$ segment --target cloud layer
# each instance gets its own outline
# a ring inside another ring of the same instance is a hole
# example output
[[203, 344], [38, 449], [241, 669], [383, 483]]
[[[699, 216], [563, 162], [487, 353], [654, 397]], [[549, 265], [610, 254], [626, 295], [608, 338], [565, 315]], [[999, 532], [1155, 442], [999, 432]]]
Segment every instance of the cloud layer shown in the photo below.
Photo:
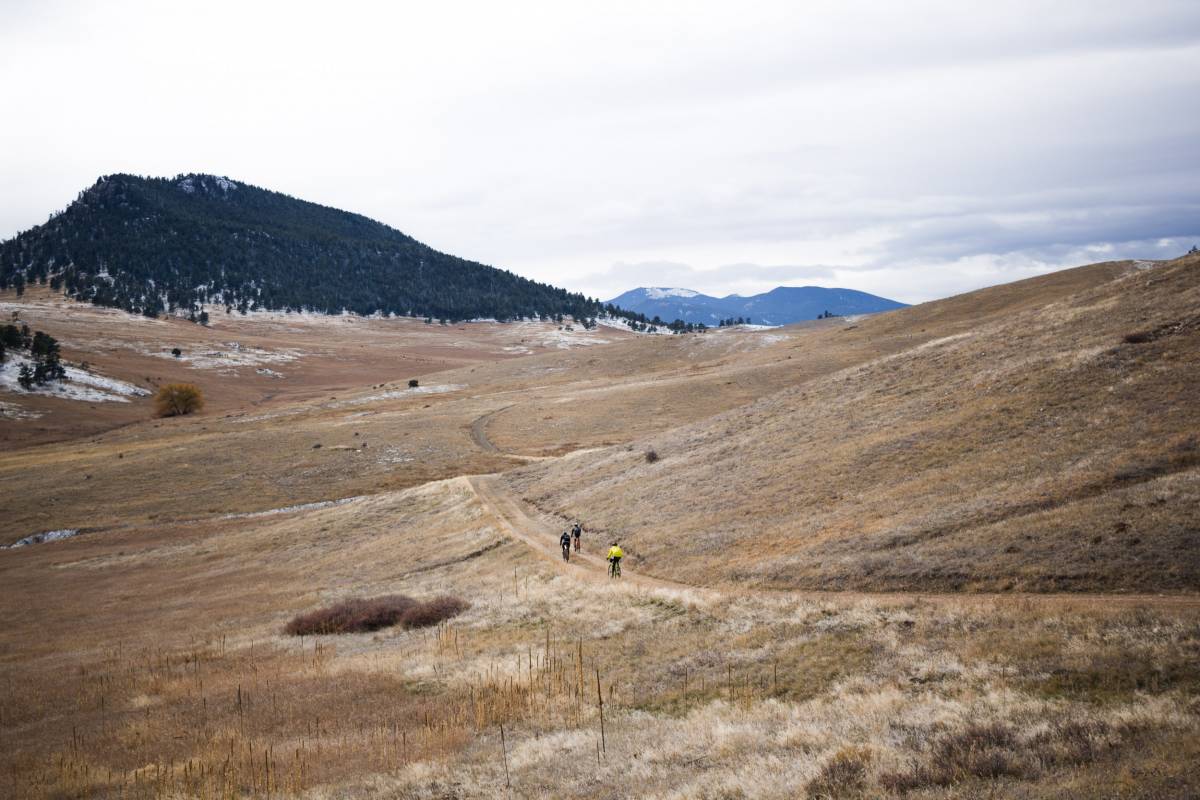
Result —
[[216, 2], [191, 7], [146, 2], [6, 4], [0, 35], [0, 81], [7, 121], [0, 133], [0, 238], [39, 222], [102, 173], [214, 172], [373, 216], [441, 249], [607, 298], [636, 285], [683, 285], [715, 294], [758, 292], [782, 283], [848, 286], [913, 302], [1107, 257], [1171, 257], [1200, 239], [1200, 5], [1153, 1], [1136, 3], [812, 3], [462, 4], [326, 5]]

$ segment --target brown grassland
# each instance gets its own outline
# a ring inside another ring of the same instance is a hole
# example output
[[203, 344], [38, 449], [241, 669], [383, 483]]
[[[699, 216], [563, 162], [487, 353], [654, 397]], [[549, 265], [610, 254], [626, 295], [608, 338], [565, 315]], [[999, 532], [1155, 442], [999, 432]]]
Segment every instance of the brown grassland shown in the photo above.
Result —
[[[0, 399], [29, 413], [0, 418], [0, 544], [48, 530], [78, 529], [70, 539], [0, 551], [0, 796], [61, 798], [410, 797], [750, 798], [837, 797], [1187, 798], [1200, 788], [1200, 258], [1094, 265], [869, 318], [673, 337], [558, 330], [552, 324], [430, 326], [411, 320], [215, 315], [212, 328], [76, 306], [41, 292], [0, 296], [0, 308], [61, 339], [66, 359], [150, 389], [169, 382], [196, 383], [208, 402], [197, 414], [157, 419], [150, 398], [101, 404], [6, 393]], [[345, 600], [390, 596], [463, 598], [470, 606], [434, 628], [397, 626], [341, 635], [289, 636], [289, 620]], [[571, 519], [584, 521], [584, 552], [562, 563], [556, 538]], [[601, 554], [618, 537], [628, 553], [621, 582], [606, 579]]]

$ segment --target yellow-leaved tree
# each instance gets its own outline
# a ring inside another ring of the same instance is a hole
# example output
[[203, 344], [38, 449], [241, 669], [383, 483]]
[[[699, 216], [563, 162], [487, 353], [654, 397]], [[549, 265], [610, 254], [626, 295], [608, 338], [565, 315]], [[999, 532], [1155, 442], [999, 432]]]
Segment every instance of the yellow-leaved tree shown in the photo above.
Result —
[[156, 410], [159, 416], [172, 416], [189, 414], [200, 410], [204, 404], [204, 399], [201, 390], [196, 385], [188, 383], [171, 383], [160, 387], [154, 399]]

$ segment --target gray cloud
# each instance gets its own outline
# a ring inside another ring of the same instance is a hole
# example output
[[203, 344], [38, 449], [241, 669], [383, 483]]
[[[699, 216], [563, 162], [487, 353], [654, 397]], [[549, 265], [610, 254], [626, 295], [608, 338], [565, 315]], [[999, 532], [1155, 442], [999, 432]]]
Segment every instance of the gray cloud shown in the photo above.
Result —
[[7, 116], [0, 137], [0, 238], [41, 221], [102, 173], [214, 172], [373, 216], [441, 249], [607, 298], [636, 285], [677, 284], [719, 295], [810, 282], [923, 299], [1120, 254], [1153, 258], [1200, 234], [1200, 111], [1200, 6], [1193, 2], [919, 3], [666, 3], [604, 9], [549, 2], [327, 7], [297, 3], [173, 5], [134, 0], [95, 5], [64, 1], [6, 4], [0, 32], [0, 81]]

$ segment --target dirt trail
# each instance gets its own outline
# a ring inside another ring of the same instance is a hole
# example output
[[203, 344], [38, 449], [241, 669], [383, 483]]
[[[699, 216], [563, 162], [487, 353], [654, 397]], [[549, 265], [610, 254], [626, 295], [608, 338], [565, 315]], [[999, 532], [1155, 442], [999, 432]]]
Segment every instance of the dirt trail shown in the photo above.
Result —
[[[514, 403], [485, 413], [471, 422], [470, 431], [472, 439], [481, 450], [508, 458], [528, 462], [544, 461], [558, 459], [564, 456], [541, 456], [527, 455], [508, 452], [500, 449], [487, 437], [486, 428], [490, 418], [513, 407]], [[588, 452], [593, 452], [603, 448], [584, 448], [567, 454], [568, 456]]]
[[[1057, 593], [948, 593], [894, 592], [884, 593], [754, 589], [737, 589], [739, 595], [766, 598], [802, 598], [810, 600], [851, 602], [869, 600], [891, 603], [932, 602], [976, 604], [1023, 603], [1061, 608], [1068, 605], [1073, 609], [1100, 608], [1149, 608], [1200, 611], [1200, 595], [1094, 594]], [[561, 573], [594, 583], [611, 585], [617, 583], [607, 577], [608, 563], [596, 555], [572, 552], [570, 563], [563, 562], [557, 541], [560, 532], [555, 525], [528, 512], [526, 504], [502, 487], [500, 474], [453, 478], [470, 488], [504, 533], [525, 544], [552, 564]], [[714, 600], [726, 593], [718, 588], [696, 586], [632, 571], [626, 566], [620, 584], [647, 588], [686, 591]]]
[[[485, 475], [458, 478], [469, 487], [506, 534], [527, 545], [539, 555], [551, 562], [559, 572], [584, 580], [600, 583], [618, 583], [608, 577], [608, 563], [593, 554], [572, 552], [570, 562], [563, 562], [558, 542], [559, 532], [546, 522], [530, 516], [521, 501], [505, 491], [499, 484], [499, 475]], [[623, 585], [633, 585], [646, 588], [698, 591], [708, 591], [688, 585], [633, 572], [626, 566], [619, 581]]]
[[488, 438], [486, 434], [486, 427], [488, 422], [491, 417], [513, 406], [511, 404], [488, 412], [475, 419], [471, 424], [470, 429], [472, 439], [478, 447], [486, 452], [493, 453], [502, 453]]

